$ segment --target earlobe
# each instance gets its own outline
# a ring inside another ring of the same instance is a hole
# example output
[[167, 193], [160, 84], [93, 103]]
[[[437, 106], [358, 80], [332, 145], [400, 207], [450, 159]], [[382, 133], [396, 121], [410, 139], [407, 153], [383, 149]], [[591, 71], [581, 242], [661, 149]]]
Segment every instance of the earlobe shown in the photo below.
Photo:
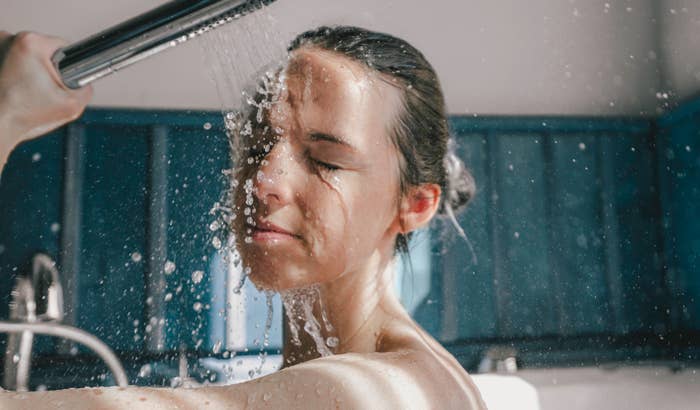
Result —
[[405, 234], [425, 226], [433, 217], [438, 209], [441, 192], [440, 187], [436, 184], [424, 184], [411, 188], [402, 198], [399, 222], [400, 220], [401, 233]]

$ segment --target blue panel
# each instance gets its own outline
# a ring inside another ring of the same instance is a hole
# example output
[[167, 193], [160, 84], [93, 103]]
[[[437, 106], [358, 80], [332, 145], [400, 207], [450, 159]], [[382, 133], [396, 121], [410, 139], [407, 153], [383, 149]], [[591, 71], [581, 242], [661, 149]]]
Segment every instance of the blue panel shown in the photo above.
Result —
[[[168, 180], [167, 184], [168, 222], [167, 243], [169, 260], [175, 263], [177, 269], [168, 279], [170, 293], [180, 285], [184, 286], [182, 292], [174, 296], [173, 301], [168, 303], [179, 305], [179, 310], [168, 309], [169, 348], [178, 349], [176, 343], [184, 343], [191, 348], [212, 346], [216, 341], [209, 339], [209, 328], [215, 324], [209, 322], [209, 313], [214, 301], [226, 300], [225, 286], [213, 288], [209, 260], [214, 257], [216, 250], [212, 245], [212, 239], [216, 235], [225, 243], [223, 232], [213, 233], [208, 227], [215, 218], [208, 213], [215, 202], [220, 200], [229, 183], [221, 171], [230, 168], [229, 147], [226, 135], [220, 132], [204, 131], [200, 124], [199, 128], [183, 127], [171, 132], [168, 138]], [[204, 271], [205, 275], [200, 283], [196, 284], [191, 280], [194, 271]], [[173, 327], [180, 329], [177, 333], [172, 332]], [[219, 318], [219, 322], [223, 323], [223, 318]]]
[[2, 174], [0, 188], [0, 273], [2, 292], [0, 303], [0, 317], [6, 318], [8, 313], [9, 292], [14, 283], [13, 278], [17, 271], [27, 264], [35, 252], [43, 250], [58, 260], [60, 232], [60, 208], [63, 179], [63, 152], [64, 132], [58, 131], [43, 137], [22, 143], [11, 154]]
[[666, 291], [656, 245], [660, 241], [658, 191], [653, 163], [653, 154], [648, 135], [610, 135], [603, 138], [603, 154], [601, 160], [612, 167], [607, 182], [613, 193], [610, 199], [614, 205], [617, 227], [617, 236], [610, 238], [609, 247], [618, 247], [614, 250], [619, 253], [619, 266], [609, 266], [611, 273], [620, 275], [622, 302], [624, 313], [622, 333], [640, 331], [660, 333], [665, 331]]
[[599, 171], [598, 145], [601, 139], [591, 134], [553, 136], [548, 142], [548, 166], [547, 175], [551, 196], [547, 199], [552, 265], [556, 303], [560, 312], [558, 321], [560, 335], [603, 332], [609, 329], [608, 287], [606, 278], [605, 251], [606, 242], [602, 228], [601, 201], [601, 182]]
[[135, 252], [146, 256], [146, 174], [148, 143], [148, 129], [143, 127], [126, 126], [95, 125], [86, 127], [83, 187], [80, 254], [79, 293], [76, 309], [77, 317], [76, 325], [95, 334], [114, 348], [132, 350], [134, 345], [141, 347], [134, 339], [134, 321], [139, 320], [142, 327], [142, 317], [144, 294], [145, 257], [136, 261], [130, 256]]
[[668, 268], [668, 277], [675, 300], [676, 318], [676, 326], [683, 330], [700, 331], [700, 241], [698, 234], [700, 227], [698, 208], [700, 201], [700, 118], [698, 102], [691, 104], [692, 110], [679, 109], [677, 113], [673, 113], [661, 121], [663, 138], [660, 142], [658, 155], [660, 167], [664, 209], [664, 235]]
[[494, 273], [498, 282], [497, 299], [503, 311], [500, 334], [504, 336], [554, 334], [558, 328], [557, 308], [547, 250], [549, 246], [547, 232], [549, 224], [546, 211], [546, 203], [549, 198], [545, 176], [545, 165], [541, 138], [524, 135], [500, 135], [493, 153], [497, 154], [495, 164], [497, 195], [495, 199], [496, 245]]
[[[449, 220], [445, 220], [438, 228], [440, 233], [433, 234], [438, 238], [438, 253], [437, 258], [440, 262], [445, 300], [436, 303], [442, 305], [443, 325], [439, 335], [441, 340], [451, 340], [478, 337], [492, 337], [497, 335], [498, 313], [494, 286], [491, 232], [492, 228], [492, 186], [489, 179], [490, 171], [489, 141], [482, 134], [468, 134], [460, 137], [458, 154], [463, 160], [475, 179], [477, 188], [476, 194], [464, 212], [458, 216], [458, 220], [468, 238], [469, 244], [458, 236], [455, 228]], [[469, 242], [473, 248], [473, 254], [470, 249]], [[439, 276], [435, 270], [432, 275]]]

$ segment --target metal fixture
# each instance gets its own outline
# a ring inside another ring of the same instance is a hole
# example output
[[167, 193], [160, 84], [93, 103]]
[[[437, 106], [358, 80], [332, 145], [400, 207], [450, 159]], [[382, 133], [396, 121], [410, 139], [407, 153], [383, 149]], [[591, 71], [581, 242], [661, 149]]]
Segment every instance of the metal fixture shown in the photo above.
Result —
[[177, 0], [171, 1], [83, 40], [58, 50], [52, 59], [66, 86], [75, 89], [86, 85], [98, 79], [162, 51], [175, 46], [221, 25], [239, 18], [261, 8], [276, 0]]
[[487, 350], [478, 367], [478, 373], [516, 373], [518, 369], [517, 360], [517, 349], [506, 346], [495, 346]]
[[7, 347], [5, 353], [4, 388], [12, 390], [27, 391], [30, 369], [33, 339], [34, 334], [57, 336], [80, 343], [94, 351], [107, 365], [114, 375], [116, 383], [120, 386], [128, 386], [126, 374], [119, 360], [109, 347], [97, 338], [86, 331], [58, 323], [63, 319], [63, 294], [59, 275], [54, 262], [48, 255], [39, 252], [32, 259], [30, 276], [20, 276], [12, 293], [12, 300], [10, 304], [10, 322], [0, 322], [0, 333], [9, 333]]

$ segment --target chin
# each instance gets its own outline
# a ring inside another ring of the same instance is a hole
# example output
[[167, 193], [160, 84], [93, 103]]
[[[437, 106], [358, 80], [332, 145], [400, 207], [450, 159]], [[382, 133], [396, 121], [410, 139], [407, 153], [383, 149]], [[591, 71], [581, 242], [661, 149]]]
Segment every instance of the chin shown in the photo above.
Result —
[[276, 265], [268, 263], [256, 264], [248, 265], [251, 269], [248, 279], [259, 289], [277, 292], [282, 292], [293, 289], [308, 287], [313, 285], [319, 283], [319, 280], [307, 272], [294, 267]]

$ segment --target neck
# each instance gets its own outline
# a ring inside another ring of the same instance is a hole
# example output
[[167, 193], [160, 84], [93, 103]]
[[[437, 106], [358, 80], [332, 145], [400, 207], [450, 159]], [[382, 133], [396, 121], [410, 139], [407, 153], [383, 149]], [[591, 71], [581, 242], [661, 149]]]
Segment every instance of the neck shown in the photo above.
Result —
[[[351, 352], [364, 353], [376, 351], [382, 325], [401, 307], [393, 291], [393, 262], [392, 251], [383, 257], [377, 251], [361, 269], [343, 274], [334, 281], [317, 285], [313, 287], [283, 294], [287, 316], [284, 331], [284, 367], [289, 366], [319, 357], [327, 353], [339, 354]], [[295, 339], [295, 333], [290, 320], [295, 320], [298, 327], [298, 343]]]

